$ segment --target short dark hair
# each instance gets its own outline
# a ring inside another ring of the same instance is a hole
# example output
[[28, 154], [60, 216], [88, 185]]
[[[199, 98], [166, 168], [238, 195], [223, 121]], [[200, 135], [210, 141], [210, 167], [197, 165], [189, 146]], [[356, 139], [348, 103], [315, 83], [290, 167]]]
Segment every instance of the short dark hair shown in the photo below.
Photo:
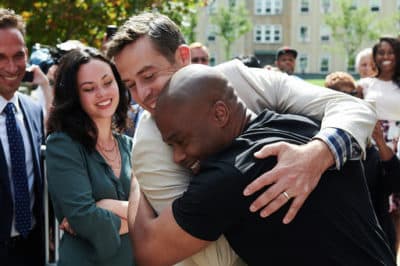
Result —
[[255, 56], [253, 55], [250, 55], [246, 56], [236, 56], [235, 59], [237, 59], [241, 61], [242, 63], [248, 67], [259, 68], [261, 68], [260, 60]]
[[116, 56], [127, 45], [135, 41], [144, 36], [147, 36], [152, 42], [154, 46], [168, 61], [172, 63], [175, 61], [174, 56], [176, 51], [181, 44], [185, 44], [184, 38], [179, 28], [171, 19], [164, 15], [157, 13], [151, 13], [148, 12], [130, 17], [118, 30], [111, 40], [106, 44], [106, 53], [109, 58]]
[[380, 41], [374, 45], [372, 50], [373, 54], [373, 59], [377, 68], [378, 72], [377, 76], [379, 76], [381, 72], [381, 70], [379, 66], [376, 62], [376, 58], [377, 52], [382, 42], [387, 42], [392, 47], [395, 57], [396, 64], [394, 74], [393, 72], [392, 80], [399, 88], [400, 86], [400, 42], [397, 38], [387, 37], [382, 37], [378, 40]]
[[20, 15], [16, 14], [14, 10], [2, 8], [0, 8], [0, 29], [2, 29], [15, 28], [19, 30], [24, 37], [26, 33], [26, 27], [25, 23], [23, 19]]
[[77, 77], [80, 66], [89, 62], [94, 59], [102, 61], [108, 64], [111, 68], [119, 89], [119, 93], [120, 99], [115, 113], [113, 119], [113, 130], [121, 132], [126, 128], [127, 122], [127, 115], [130, 99], [129, 93], [121, 79], [115, 66], [112, 62], [103, 56], [98, 50], [89, 47], [83, 49], [81, 48], [72, 50], [62, 57], [59, 65], [56, 71], [55, 92], [52, 109], [50, 113], [47, 125], [48, 134], [55, 132], [64, 132], [72, 138], [88, 148], [94, 150], [97, 141], [98, 131], [96, 126], [89, 116], [83, 109], [80, 103], [78, 88]]
[[297, 54], [298, 54], [296, 50], [292, 48], [287, 46], [282, 46], [284, 47], [280, 47], [277, 51], [276, 56], [276, 60], [278, 60], [281, 55], [288, 54], [292, 54], [295, 59], [297, 58]]

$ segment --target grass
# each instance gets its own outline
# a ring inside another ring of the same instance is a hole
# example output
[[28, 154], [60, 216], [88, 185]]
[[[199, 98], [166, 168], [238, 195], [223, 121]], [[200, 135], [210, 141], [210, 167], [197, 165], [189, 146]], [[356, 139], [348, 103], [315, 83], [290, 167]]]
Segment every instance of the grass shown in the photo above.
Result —
[[324, 87], [324, 79], [308, 79], [305, 81], [312, 83], [312, 84]]

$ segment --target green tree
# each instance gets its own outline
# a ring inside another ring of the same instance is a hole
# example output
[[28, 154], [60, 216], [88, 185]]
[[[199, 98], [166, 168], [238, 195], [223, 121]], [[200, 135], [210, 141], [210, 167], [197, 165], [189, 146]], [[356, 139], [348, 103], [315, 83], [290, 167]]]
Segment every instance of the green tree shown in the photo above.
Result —
[[195, 31], [193, 30], [197, 25], [197, 14], [198, 8], [207, 5], [208, 1], [200, 0], [187, 0], [185, 1], [171, 0], [169, 1], [159, 1], [157, 8], [159, 12], [168, 16], [176, 23], [180, 26], [182, 32], [186, 39], [187, 43], [193, 43], [196, 39]]
[[347, 67], [348, 71], [353, 70], [355, 61], [356, 52], [363, 47], [364, 43], [373, 40], [377, 40], [383, 28], [387, 29], [388, 25], [382, 19], [378, 19], [376, 14], [370, 12], [367, 7], [353, 7], [353, 1], [349, 0], [337, 0], [337, 4], [339, 8], [337, 12], [329, 14], [325, 16], [325, 23], [331, 28], [333, 37], [345, 52], [347, 57]]
[[39, 43], [48, 45], [52, 45], [72, 39], [79, 40], [88, 45], [100, 48], [107, 25], [111, 24], [120, 25], [130, 16], [145, 11], [158, 11], [170, 17], [181, 27], [186, 35], [190, 37], [190, 31], [196, 26], [195, 11], [198, 6], [206, 4], [206, 1], [196, 0], [184, 0], [180, 1], [176, 0], [167, 1], [155, 0], [56, 0], [50, 1], [46, 0], [3, 0], [0, 7], [5, 7], [13, 9], [18, 13], [22, 15], [27, 23], [27, 44], [29, 48], [35, 43]]
[[231, 48], [233, 43], [241, 36], [250, 30], [251, 26], [251, 23], [249, 19], [249, 15], [246, 7], [242, 4], [232, 5], [232, 4], [227, 7], [220, 6], [215, 13], [211, 15], [211, 22], [215, 27], [215, 34], [223, 38], [224, 42], [224, 46], [225, 58], [226, 60], [230, 59], [231, 55]]

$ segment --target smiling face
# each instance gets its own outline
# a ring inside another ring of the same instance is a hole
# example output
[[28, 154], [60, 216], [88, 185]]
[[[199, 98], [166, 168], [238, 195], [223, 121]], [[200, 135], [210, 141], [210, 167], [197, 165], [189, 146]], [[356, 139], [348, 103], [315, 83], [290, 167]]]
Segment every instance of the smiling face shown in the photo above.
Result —
[[[160, 110], [157, 110], [156, 120], [164, 141], [173, 148], [173, 156], [174, 162], [181, 165], [186, 168], [191, 169], [195, 174], [199, 169], [199, 165], [198, 161], [215, 152], [221, 145], [222, 130], [218, 125], [213, 118], [213, 111], [209, 104], [206, 105], [192, 102], [192, 104], [168, 104], [164, 105]], [[193, 114], [195, 114], [196, 119], [193, 119]]]
[[[181, 47], [176, 51], [175, 62], [171, 62], [157, 50], [154, 47], [151, 41], [148, 37], [144, 36], [133, 42], [125, 46], [114, 58], [115, 63], [123, 81], [126, 85], [135, 101], [145, 109], [153, 114], [155, 109], [157, 98], [173, 74], [175, 72], [180, 68], [188, 64], [189, 64], [190, 53], [188, 47]], [[182, 56], [182, 50], [184, 54]]]
[[390, 76], [390, 78], [395, 71], [396, 67], [396, 56], [393, 48], [390, 43], [386, 42], [387, 41], [382, 41], [377, 48], [375, 56], [375, 61], [377, 66], [380, 70], [380, 74]]
[[80, 65], [77, 75], [77, 84], [80, 101], [82, 108], [94, 122], [106, 119], [111, 120], [117, 108], [119, 101], [119, 92], [117, 83], [110, 66], [106, 63], [102, 61], [94, 59], [91, 59], [88, 63]]
[[23, 36], [19, 30], [15, 28], [6, 28], [4, 29], [0, 29], [0, 93], [5, 99], [10, 99], [18, 89], [20, 85], [22, 79], [24, 75], [27, 61], [27, 51], [24, 40]]

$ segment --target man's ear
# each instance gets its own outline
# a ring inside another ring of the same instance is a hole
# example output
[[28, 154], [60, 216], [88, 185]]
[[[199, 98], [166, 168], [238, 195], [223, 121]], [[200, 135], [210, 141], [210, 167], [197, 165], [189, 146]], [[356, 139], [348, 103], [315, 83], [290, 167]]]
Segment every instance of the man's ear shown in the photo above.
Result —
[[213, 117], [213, 121], [220, 127], [225, 127], [225, 125], [229, 122], [230, 114], [230, 110], [226, 104], [226, 103], [220, 100], [218, 100], [213, 106], [213, 114], [212, 112]]
[[181, 44], [177, 49], [175, 53], [175, 61], [182, 67], [189, 65], [191, 63], [191, 59], [190, 50], [189, 46], [185, 44]]

